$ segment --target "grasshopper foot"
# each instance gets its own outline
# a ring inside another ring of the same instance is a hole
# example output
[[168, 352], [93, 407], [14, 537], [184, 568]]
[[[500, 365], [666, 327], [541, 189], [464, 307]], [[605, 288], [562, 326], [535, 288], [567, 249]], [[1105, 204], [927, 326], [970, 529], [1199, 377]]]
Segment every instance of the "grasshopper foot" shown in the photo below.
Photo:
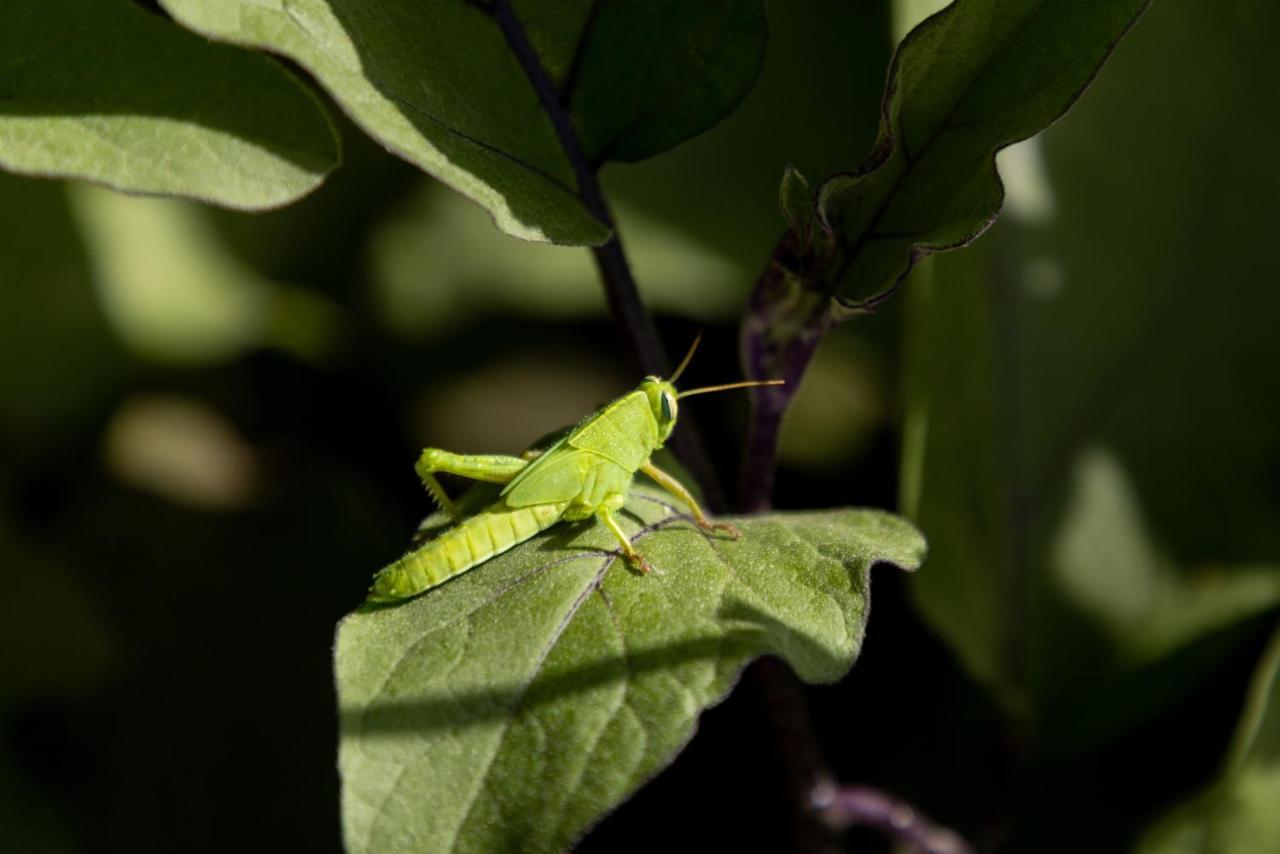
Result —
[[740, 530], [735, 526], [729, 523], [719, 522], [712, 522], [705, 519], [697, 520], [698, 526], [705, 531], [713, 533], [725, 533], [731, 540], [736, 540], [740, 539], [742, 535]]
[[639, 551], [623, 554], [628, 563], [638, 572], [642, 575], [647, 575], [655, 570], [652, 565]]

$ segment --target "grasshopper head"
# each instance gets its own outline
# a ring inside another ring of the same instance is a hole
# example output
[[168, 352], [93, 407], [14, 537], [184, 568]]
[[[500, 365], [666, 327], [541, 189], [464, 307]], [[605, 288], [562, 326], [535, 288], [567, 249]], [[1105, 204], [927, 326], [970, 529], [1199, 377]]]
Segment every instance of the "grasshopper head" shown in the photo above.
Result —
[[675, 426], [678, 412], [678, 399], [681, 397], [733, 389], [785, 384], [783, 379], [753, 380], [698, 388], [677, 393], [674, 383], [678, 380], [690, 362], [701, 340], [701, 334], [699, 334], [669, 380], [650, 375], [640, 384], [639, 390], [645, 393], [658, 427], [659, 445], [665, 443]]
[[665, 443], [675, 426], [678, 413], [677, 399], [678, 395], [672, 382], [653, 376], [647, 376], [640, 385], [639, 390], [645, 393], [658, 427], [659, 443]]

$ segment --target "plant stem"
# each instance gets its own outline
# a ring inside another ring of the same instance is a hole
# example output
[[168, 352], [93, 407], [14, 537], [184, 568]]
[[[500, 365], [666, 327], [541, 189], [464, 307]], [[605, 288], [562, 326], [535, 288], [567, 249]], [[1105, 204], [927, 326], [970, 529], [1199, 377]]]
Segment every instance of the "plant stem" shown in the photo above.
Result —
[[[493, 0], [488, 8], [536, 93], [541, 105], [551, 121], [561, 147], [574, 172], [580, 198], [591, 214], [612, 232], [606, 242], [591, 249], [605, 292], [609, 311], [625, 341], [636, 365], [643, 374], [666, 376], [669, 366], [652, 318], [645, 308], [621, 242], [616, 223], [598, 180], [596, 165], [586, 156], [561, 93], [542, 62], [508, 0]], [[671, 442], [677, 455], [704, 489], [706, 502], [714, 510], [724, 509], [723, 495], [693, 420], [684, 414], [681, 429], [672, 435]]]
[[831, 826], [822, 820], [814, 805], [812, 793], [820, 787], [834, 785], [834, 779], [823, 758], [819, 743], [814, 733], [806, 702], [796, 678], [784, 663], [774, 658], [765, 658], [754, 663], [747, 673], [749, 684], [754, 691], [773, 731], [776, 757], [783, 770], [790, 801], [793, 830], [794, 850], [803, 854], [827, 854], [839, 851], [838, 840]]
[[745, 313], [741, 332], [740, 349], [744, 372], [749, 379], [784, 379], [785, 385], [753, 389], [751, 396], [751, 413], [738, 484], [738, 510], [747, 513], [758, 513], [770, 510], [778, 444], [783, 418], [796, 393], [819, 343], [836, 322], [828, 308], [830, 300], [806, 287], [803, 254], [796, 249], [794, 234], [788, 232], [779, 242], [768, 264], [754, 287]]
[[972, 849], [960, 836], [950, 829], [935, 824], [909, 805], [882, 791], [861, 785], [816, 787], [813, 793], [813, 805], [831, 826], [842, 828], [860, 824], [871, 826], [893, 837], [908, 850], [920, 854], [971, 854]]
[[971, 847], [955, 832], [934, 823], [908, 804], [882, 791], [864, 785], [841, 785], [826, 763], [813, 728], [805, 699], [797, 679], [780, 660], [769, 658], [757, 662], [750, 671], [751, 680], [777, 736], [777, 751], [786, 776], [794, 807], [796, 850], [816, 854], [839, 851], [838, 833], [854, 825], [867, 825], [892, 836], [908, 850], [920, 854], [971, 854]]

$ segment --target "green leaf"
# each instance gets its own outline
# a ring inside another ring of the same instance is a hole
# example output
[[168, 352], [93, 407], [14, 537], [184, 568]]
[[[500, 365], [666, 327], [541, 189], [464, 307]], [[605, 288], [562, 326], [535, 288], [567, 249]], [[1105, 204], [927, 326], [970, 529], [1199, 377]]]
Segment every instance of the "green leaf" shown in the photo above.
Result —
[[[225, 0], [162, 0], [177, 20], [206, 35], [266, 49], [290, 57], [308, 70], [363, 129], [387, 147], [486, 208], [504, 231], [525, 239], [577, 244], [603, 243], [609, 233], [582, 202], [576, 168], [594, 168], [606, 160], [635, 160], [660, 152], [709, 127], [733, 109], [755, 82], [767, 33], [762, 0], [730, 0], [716, 4], [606, 0], [565, 3], [395, 0], [373, 6], [353, 0], [300, 0], [286, 4]], [[539, 61], [536, 87], [522, 59]], [[499, 26], [497, 15], [509, 15], [510, 29]]]
[[1135, 850], [1144, 854], [1202, 854], [1252, 854], [1266, 846], [1264, 841], [1280, 839], [1280, 759], [1280, 633], [1279, 629], [1274, 635], [1255, 672], [1227, 761], [1219, 779], [1202, 794], [1174, 809], [1149, 830]]
[[868, 613], [870, 568], [881, 560], [913, 570], [923, 558], [924, 541], [907, 523], [884, 512], [849, 509], [740, 518], [741, 540], [707, 536], [657, 493], [639, 486], [621, 517], [656, 570], [642, 577], [617, 558], [615, 539], [598, 523], [563, 524], [402, 606], [358, 611], [340, 623], [335, 655], [342, 730], [340, 756], [346, 843], [350, 851], [422, 850], [435, 851], [561, 850], [582, 832], [666, 765], [691, 737], [700, 711], [724, 698], [747, 661], [764, 654], [779, 654], [808, 682], [831, 682], [843, 676], [857, 655]]
[[856, 171], [831, 177], [819, 187], [818, 209], [825, 222], [842, 235], [844, 254], [831, 283], [849, 303], [879, 296], [899, 283], [922, 256], [965, 245], [986, 230], [998, 215], [1004, 195], [994, 160], [997, 150], [1042, 131], [1071, 107], [1150, 0], [959, 0], [917, 26], [902, 42], [891, 65], [878, 138], [871, 155]]
[[[639, 161], [673, 147], [708, 128], [732, 111], [750, 90], [762, 70], [768, 31], [764, 0], [723, 0], [711, 3], [690, 3], [685, 0], [577, 0], [576, 9], [549, 11], [542, 0], [522, 0], [519, 11], [531, 24], [555, 14], [564, 28], [579, 34], [580, 68], [555, 75], [563, 97], [567, 99], [586, 154], [592, 161]], [[554, 51], [562, 53], [573, 43], [567, 40], [541, 48], [544, 57]]]
[[338, 161], [337, 137], [316, 99], [272, 60], [203, 40], [125, 0], [15, 0], [6, 7], [6, 25], [0, 29], [0, 167], [21, 174], [82, 178], [126, 191], [189, 196], [232, 208], [259, 209], [283, 205], [313, 190]]

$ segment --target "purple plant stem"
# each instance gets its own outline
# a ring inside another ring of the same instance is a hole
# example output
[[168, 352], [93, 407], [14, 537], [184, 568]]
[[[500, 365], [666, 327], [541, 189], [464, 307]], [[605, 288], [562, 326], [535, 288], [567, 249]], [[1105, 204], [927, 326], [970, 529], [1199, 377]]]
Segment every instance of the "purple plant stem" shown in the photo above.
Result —
[[[580, 199], [595, 218], [612, 232], [606, 243], [591, 249], [604, 289], [609, 311], [641, 374], [665, 376], [669, 367], [652, 318], [645, 308], [621, 242], [616, 224], [597, 176], [597, 166], [585, 153], [569, 112], [562, 100], [560, 91], [542, 62], [509, 0], [474, 3], [491, 14], [536, 93], [553, 126], [562, 149], [573, 169]], [[703, 488], [705, 500], [713, 511], [723, 510], [725, 503], [722, 490], [693, 419], [686, 414], [681, 430], [672, 435], [671, 443], [676, 454]]]
[[[740, 341], [741, 356], [745, 375], [750, 379], [783, 379], [786, 384], [753, 389], [751, 395], [751, 414], [739, 477], [738, 508], [743, 513], [761, 513], [771, 508], [778, 443], [783, 419], [821, 339], [834, 325], [827, 296], [805, 289], [796, 270], [803, 262], [796, 251], [794, 236], [789, 232], [779, 243], [753, 291], [745, 312]], [[778, 329], [792, 327], [790, 334], [781, 336]]]
[[859, 785], [819, 785], [812, 791], [812, 805], [831, 826], [840, 829], [855, 825], [866, 825], [883, 831], [917, 854], [972, 854], [972, 849], [958, 834], [931, 821], [909, 805], [879, 790]]

